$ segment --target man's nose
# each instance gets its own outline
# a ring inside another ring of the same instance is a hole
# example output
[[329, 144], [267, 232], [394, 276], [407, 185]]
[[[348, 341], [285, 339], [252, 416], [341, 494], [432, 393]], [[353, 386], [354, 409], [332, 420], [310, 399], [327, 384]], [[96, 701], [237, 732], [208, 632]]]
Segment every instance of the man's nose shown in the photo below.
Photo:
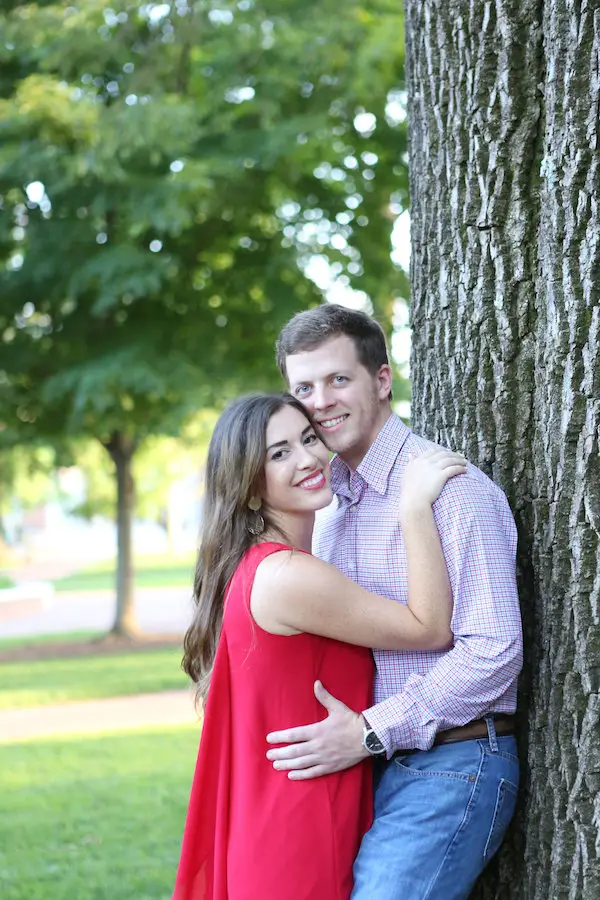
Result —
[[330, 389], [326, 386], [315, 386], [313, 396], [314, 410], [324, 410], [334, 405], [334, 401], [331, 395]]

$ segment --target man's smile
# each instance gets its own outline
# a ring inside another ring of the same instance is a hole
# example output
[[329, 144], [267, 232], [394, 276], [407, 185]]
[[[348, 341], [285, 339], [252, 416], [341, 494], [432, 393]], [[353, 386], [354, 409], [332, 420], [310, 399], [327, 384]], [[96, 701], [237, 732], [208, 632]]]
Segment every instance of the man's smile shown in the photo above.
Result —
[[329, 430], [335, 428], [348, 418], [349, 414], [343, 414], [343, 415], [318, 421], [317, 423], [319, 427], [325, 430]]

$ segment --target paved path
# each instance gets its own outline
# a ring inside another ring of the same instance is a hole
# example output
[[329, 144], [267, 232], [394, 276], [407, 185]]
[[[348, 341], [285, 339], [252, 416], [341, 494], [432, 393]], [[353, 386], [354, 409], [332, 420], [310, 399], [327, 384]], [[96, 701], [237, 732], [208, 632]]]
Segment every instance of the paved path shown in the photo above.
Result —
[[51, 706], [0, 711], [0, 744], [30, 739], [65, 734], [86, 734], [148, 726], [182, 724], [199, 722], [190, 689], [158, 693], [62, 704]]
[[[54, 634], [78, 631], [108, 631], [114, 623], [116, 608], [115, 591], [109, 590], [83, 593], [75, 592], [57, 592], [48, 605], [39, 611], [24, 610], [22, 615], [4, 621], [0, 615], [0, 637], [17, 637], [44, 634]], [[192, 615], [191, 591], [189, 587], [171, 588], [158, 587], [138, 589], [135, 593], [135, 604], [140, 630], [150, 633], [182, 633], [186, 630]]]
[[[190, 691], [184, 690], [72, 703], [34, 708], [0, 711], [0, 743], [31, 738], [72, 733], [91, 733], [135, 727], [175, 724], [198, 721]], [[58, 592], [46, 607], [38, 611], [25, 610], [18, 617], [0, 621], [0, 637], [25, 637], [42, 634], [57, 634], [78, 631], [108, 631], [113, 625], [115, 614], [115, 593], [111, 590], [84, 593]], [[137, 589], [135, 599], [138, 623], [142, 631], [151, 634], [182, 634], [190, 623], [192, 606], [189, 588], [160, 588]]]

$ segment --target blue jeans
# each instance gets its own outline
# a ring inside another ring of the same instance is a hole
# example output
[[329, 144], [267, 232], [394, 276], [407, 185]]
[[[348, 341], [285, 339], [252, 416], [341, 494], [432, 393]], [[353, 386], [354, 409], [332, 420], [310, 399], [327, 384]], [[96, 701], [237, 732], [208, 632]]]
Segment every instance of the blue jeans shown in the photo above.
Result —
[[515, 809], [519, 772], [516, 744], [512, 736], [496, 737], [492, 724], [488, 724], [488, 738], [438, 745], [429, 750], [395, 757], [389, 762], [375, 764], [375, 817], [372, 827], [364, 837], [354, 867], [355, 884], [350, 900], [465, 900], [482, 870], [498, 849]]

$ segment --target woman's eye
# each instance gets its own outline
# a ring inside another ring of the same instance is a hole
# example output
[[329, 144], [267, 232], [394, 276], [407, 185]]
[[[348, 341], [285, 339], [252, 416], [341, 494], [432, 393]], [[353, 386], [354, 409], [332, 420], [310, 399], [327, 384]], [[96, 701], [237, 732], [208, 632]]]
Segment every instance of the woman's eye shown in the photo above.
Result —
[[275, 452], [274, 452], [271, 458], [274, 461], [276, 461], [283, 458], [283, 454], [284, 452], [283, 450], [279, 450]]
[[317, 442], [317, 438], [316, 434], [312, 433], [305, 436], [304, 444], [313, 444]]

